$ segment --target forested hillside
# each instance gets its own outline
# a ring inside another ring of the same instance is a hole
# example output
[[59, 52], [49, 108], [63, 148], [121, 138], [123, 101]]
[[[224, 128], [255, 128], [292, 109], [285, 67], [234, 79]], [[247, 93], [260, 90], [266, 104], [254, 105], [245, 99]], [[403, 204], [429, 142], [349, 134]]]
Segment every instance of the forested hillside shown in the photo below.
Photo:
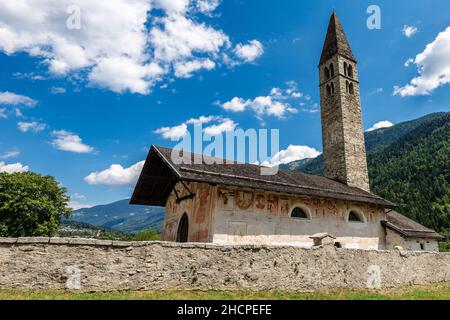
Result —
[[[450, 113], [435, 113], [419, 119], [398, 124], [392, 127], [365, 133], [370, 178], [372, 191], [399, 205], [398, 211], [433, 229], [450, 236]], [[312, 174], [323, 174], [323, 156], [305, 161], [292, 163], [284, 167], [290, 170], [304, 172]]]

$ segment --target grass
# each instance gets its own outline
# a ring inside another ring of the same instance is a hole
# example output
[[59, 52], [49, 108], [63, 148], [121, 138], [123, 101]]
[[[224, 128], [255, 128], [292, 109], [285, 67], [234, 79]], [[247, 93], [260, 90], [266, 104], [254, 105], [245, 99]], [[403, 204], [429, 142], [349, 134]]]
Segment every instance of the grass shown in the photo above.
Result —
[[25, 292], [6, 290], [0, 290], [0, 300], [331, 300], [443, 300], [450, 300], [450, 283], [443, 283], [424, 286], [415, 286], [396, 289], [372, 290], [335, 290], [306, 293], [270, 292], [234, 291], [233, 292], [221, 291], [158, 291], [138, 292], [132, 291], [116, 292], [76, 293], [61, 291], [37, 292]]

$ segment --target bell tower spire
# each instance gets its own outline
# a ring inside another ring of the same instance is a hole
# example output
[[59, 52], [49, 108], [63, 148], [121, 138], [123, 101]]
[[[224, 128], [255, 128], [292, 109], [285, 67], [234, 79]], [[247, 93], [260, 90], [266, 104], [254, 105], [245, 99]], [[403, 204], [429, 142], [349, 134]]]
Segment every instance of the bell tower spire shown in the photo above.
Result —
[[369, 191], [369, 183], [364, 135], [362, 123], [357, 63], [338, 17], [334, 12], [330, 20], [319, 66], [320, 93], [321, 105], [323, 150], [324, 154], [324, 175], [328, 178], [335, 180]]

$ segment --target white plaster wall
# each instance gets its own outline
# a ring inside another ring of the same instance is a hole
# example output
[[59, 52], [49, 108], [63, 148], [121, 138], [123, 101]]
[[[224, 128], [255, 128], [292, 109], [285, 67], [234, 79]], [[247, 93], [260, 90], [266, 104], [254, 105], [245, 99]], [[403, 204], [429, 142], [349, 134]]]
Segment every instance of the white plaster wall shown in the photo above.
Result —
[[[241, 191], [219, 189], [213, 216], [213, 242], [217, 244], [255, 244], [288, 245], [302, 247], [311, 247], [314, 243], [309, 237], [314, 234], [325, 232], [337, 237], [336, 241], [341, 243], [343, 248], [360, 249], [384, 249], [384, 229], [380, 221], [384, 219], [384, 210], [381, 208], [342, 201], [334, 201], [311, 199], [273, 194], [265, 192], [255, 192], [250, 196], [253, 191], [248, 191], [248, 203], [243, 205], [244, 197]], [[346, 221], [348, 211], [353, 208], [363, 212], [367, 220], [363, 223], [354, 223]], [[310, 216], [309, 220], [291, 218], [290, 213], [297, 205], [306, 209]], [[265, 205], [257, 206], [256, 196], [265, 200]], [[272, 204], [270, 210], [267, 205], [268, 199], [272, 199]], [[227, 199], [225, 204], [223, 200], [223, 194]], [[241, 204], [237, 205], [236, 198]]]
[[[431, 239], [407, 238], [405, 238], [397, 232], [387, 228], [386, 231], [386, 250], [393, 250], [397, 245], [407, 250], [416, 251], [420, 251], [439, 252], [439, 245], [438, 241]], [[420, 244], [422, 243], [424, 246], [423, 251]]]
[[[415, 251], [421, 251], [439, 252], [439, 245], [437, 241], [436, 240], [418, 239], [407, 239], [405, 242], [405, 249]], [[422, 243], [424, 247], [423, 251], [421, 248]]]

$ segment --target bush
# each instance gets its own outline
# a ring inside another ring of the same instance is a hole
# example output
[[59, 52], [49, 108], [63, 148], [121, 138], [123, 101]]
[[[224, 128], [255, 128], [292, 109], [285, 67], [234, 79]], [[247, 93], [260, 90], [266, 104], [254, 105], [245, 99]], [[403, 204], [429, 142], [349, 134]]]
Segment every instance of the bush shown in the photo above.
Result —
[[71, 210], [68, 206], [69, 198], [66, 193], [66, 189], [60, 186], [56, 180], [50, 176], [43, 176], [33, 173], [0, 173], [0, 237], [50, 236], [54, 236], [57, 231], [61, 216], [70, 217]]
[[133, 236], [131, 240], [134, 241], [157, 241], [161, 240], [161, 235], [157, 232], [153, 230], [145, 230], [147, 231], [142, 231]]

